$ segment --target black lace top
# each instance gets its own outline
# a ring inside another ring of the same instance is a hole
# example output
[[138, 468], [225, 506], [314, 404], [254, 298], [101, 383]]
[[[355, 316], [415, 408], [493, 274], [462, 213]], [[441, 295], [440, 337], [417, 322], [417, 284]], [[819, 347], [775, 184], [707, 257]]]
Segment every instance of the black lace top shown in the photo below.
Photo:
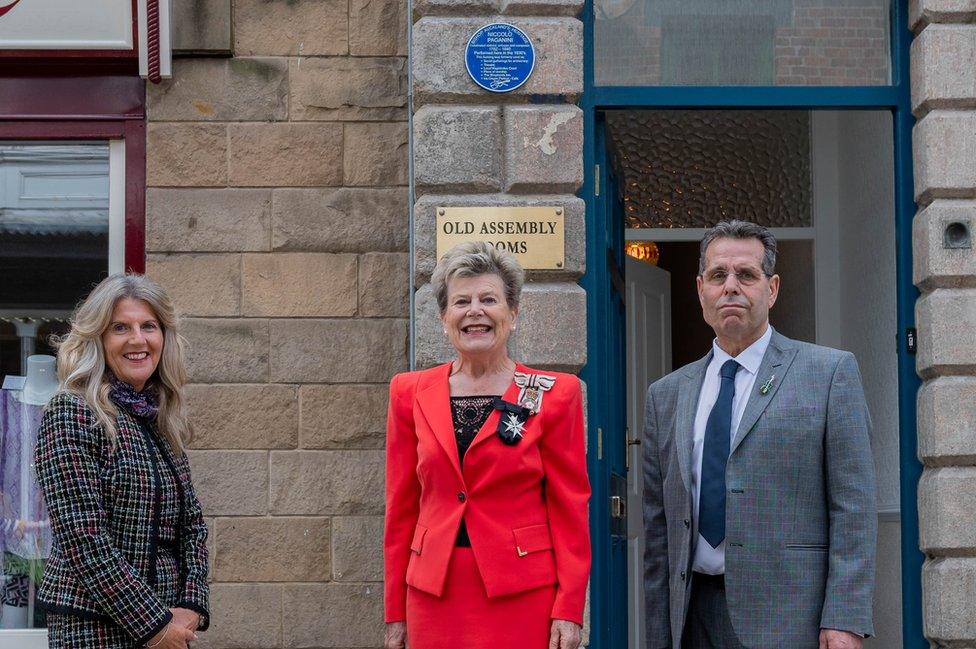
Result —
[[[464, 457], [473, 440], [482, 427], [492, 411], [492, 403], [496, 396], [463, 396], [461, 397], [451, 397], [451, 405], [453, 422], [458, 451], [459, 462], [463, 468]], [[463, 547], [470, 547], [470, 541], [464, 521], [462, 519], [455, 545]]]

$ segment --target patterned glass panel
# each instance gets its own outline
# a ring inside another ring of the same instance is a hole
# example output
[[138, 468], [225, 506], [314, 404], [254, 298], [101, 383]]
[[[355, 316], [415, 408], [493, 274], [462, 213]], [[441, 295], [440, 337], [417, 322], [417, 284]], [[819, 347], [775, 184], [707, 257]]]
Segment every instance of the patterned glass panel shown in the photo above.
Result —
[[612, 111], [606, 115], [612, 159], [625, 205], [626, 228], [709, 227], [720, 220], [734, 217], [747, 219], [770, 227], [808, 227], [812, 225], [811, 206], [810, 121], [808, 111]]
[[889, 85], [889, 0], [594, 0], [595, 81], [597, 85], [746, 85], [813, 86]]

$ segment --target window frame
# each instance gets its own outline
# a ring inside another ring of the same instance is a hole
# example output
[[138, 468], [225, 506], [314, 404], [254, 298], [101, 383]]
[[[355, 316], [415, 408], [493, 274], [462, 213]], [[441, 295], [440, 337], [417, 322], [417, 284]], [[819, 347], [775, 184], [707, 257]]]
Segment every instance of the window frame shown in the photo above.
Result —
[[[117, 171], [114, 167], [118, 155], [116, 141], [122, 141], [124, 209], [124, 271], [141, 273], [145, 271], [145, 203], [146, 181], [145, 158], [145, 123], [139, 119], [81, 121], [77, 120], [55, 121], [0, 121], [0, 141], [40, 141], [59, 140], [82, 141], [108, 141], [110, 146], [110, 178], [114, 180]], [[111, 235], [117, 235], [110, 216], [110, 265], [111, 269], [111, 252], [115, 246]], [[116, 210], [112, 203], [113, 193], [110, 197], [110, 215]]]

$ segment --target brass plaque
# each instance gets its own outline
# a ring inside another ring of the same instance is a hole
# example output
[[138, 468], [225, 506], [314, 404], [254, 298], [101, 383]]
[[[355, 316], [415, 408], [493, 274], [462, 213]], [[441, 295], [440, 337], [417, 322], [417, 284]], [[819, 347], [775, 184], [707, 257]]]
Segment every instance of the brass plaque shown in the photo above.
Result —
[[454, 246], [467, 241], [486, 241], [498, 248], [512, 252], [524, 269], [562, 269], [564, 265], [565, 234], [563, 208], [559, 207], [438, 207], [436, 222], [437, 231], [436, 246], [438, 259]]

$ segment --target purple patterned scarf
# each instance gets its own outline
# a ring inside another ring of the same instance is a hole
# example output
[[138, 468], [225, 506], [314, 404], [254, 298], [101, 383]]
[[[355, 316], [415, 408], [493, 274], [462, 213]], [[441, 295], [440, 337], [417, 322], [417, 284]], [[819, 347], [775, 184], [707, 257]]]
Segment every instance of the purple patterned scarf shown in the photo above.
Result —
[[142, 391], [138, 392], [130, 385], [120, 380], [111, 373], [106, 373], [111, 387], [109, 396], [116, 405], [135, 416], [146, 419], [155, 419], [158, 412], [158, 395], [156, 387], [152, 384], [146, 385]]

